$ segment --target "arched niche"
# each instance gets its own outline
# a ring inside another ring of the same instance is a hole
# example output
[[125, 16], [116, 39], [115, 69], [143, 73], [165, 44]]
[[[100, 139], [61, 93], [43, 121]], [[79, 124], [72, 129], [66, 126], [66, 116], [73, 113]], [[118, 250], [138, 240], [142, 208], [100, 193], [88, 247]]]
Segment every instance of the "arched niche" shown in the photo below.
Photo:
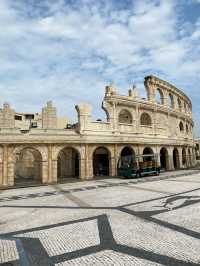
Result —
[[147, 113], [142, 113], [140, 119], [140, 124], [143, 126], [151, 126], [152, 124], [151, 116]]
[[67, 178], [79, 178], [80, 174], [80, 154], [75, 148], [69, 147], [65, 147], [58, 153], [57, 164], [57, 177], [58, 181]]
[[93, 153], [93, 172], [94, 176], [109, 176], [111, 174], [110, 171], [110, 154], [109, 150], [105, 147], [97, 147]]
[[133, 121], [131, 113], [127, 110], [126, 109], [122, 109], [124, 110], [121, 110], [118, 117], [118, 121], [119, 123], [128, 124], [132, 124]]

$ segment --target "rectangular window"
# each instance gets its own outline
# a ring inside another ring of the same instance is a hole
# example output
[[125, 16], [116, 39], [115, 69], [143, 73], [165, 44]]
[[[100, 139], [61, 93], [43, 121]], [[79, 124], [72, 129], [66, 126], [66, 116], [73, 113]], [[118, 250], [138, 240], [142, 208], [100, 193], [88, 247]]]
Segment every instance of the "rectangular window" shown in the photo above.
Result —
[[16, 115], [15, 116], [15, 120], [20, 120], [21, 121], [22, 120], [22, 116]]

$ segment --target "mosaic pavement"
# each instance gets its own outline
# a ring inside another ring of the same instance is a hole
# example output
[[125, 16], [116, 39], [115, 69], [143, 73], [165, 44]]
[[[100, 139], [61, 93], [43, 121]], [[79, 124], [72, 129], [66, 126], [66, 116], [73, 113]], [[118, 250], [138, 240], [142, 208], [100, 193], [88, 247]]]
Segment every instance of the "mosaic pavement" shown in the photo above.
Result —
[[162, 180], [158, 180], [151, 182], [138, 182], [131, 180], [108, 179], [65, 184], [0, 191], [0, 265], [9, 266], [21, 265], [25, 266], [34, 265], [78, 265], [82, 266], [87, 265], [172, 265], [176, 266], [195, 265], [200, 265], [200, 173], [195, 173], [191, 175], [174, 177]]

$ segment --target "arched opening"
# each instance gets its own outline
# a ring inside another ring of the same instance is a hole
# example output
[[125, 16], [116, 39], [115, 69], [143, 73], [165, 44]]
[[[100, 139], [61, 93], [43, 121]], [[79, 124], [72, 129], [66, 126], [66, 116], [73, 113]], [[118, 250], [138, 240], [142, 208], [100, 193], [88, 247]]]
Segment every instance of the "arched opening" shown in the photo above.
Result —
[[163, 99], [164, 101], [164, 98], [162, 90], [159, 88], [157, 88], [156, 91], [155, 99], [158, 104], [164, 104]]
[[179, 128], [181, 133], [185, 132], [184, 131], [184, 126], [182, 120], [179, 124]]
[[147, 113], [142, 113], [141, 117], [140, 118], [140, 122], [142, 126], [151, 126], [152, 124], [151, 118], [149, 114]]
[[182, 150], [182, 163], [183, 167], [186, 167], [187, 165], [187, 161], [186, 150], [184, 147]]
[[[145, 157], [143, 157], [143, 161], [151, 161], [152, 160], [152, 156], [151, 155], [155, 154], [154, 153], [153, 151], [150, 147], [146, 147], [143, 151], [143, 155], [145, 155]], [[150, 156], [148, 156], [149, 154]]]
[[174, 98], [172, 94], [169, 94], [168, 101], [169, 106], [172, 110], [174, 107]]
[[180, 167], [179, 153], [177, 149], [178, 148], [174, 148], [173, 153], [173, 159], [174, 169], [179, 169]]
[[118, 118], [119, 123], [130, 124], [132, 124], [132, 116], [130, 112], [126, 110], [121, 110], [119, 114], [119, 120]]
[[110, 166], [110, 155], [109, 151], [105, 148], [104, 147], [100, 147], [96, 149], [93, 154], [93, 172], [94, 176], [109, 176], [110, 172], [109, 170]]
[[162, 149], [161, 147], [160, 154], [160, 162], [161, 168], [165, 170], [169, 170], [169, 160], [168, 153], [167, 149], [163, 147]]
[[177, 102], [179, 111], [182, 111], [182, 103], [180, 99], [178, 97]]
[[37, 150], [33, 148], [25, 148], [18, 154], [16, 154], [15, 168], [14, 169], [15, 184], [26, 183], [42, 183], [42, 158], [41, 153]]
[[59, 152], [57, 160], [57, 177], [59, 181], [59, 179], [72, 178], [79, 178], [79, 161], [80, 157], [79, 152], [75, 149], [70, 147], [66, 147]]
[[186, 126], [186, 133], [189, 134], [189, 128], [187, 123]]
[[134, 150], [130, 147], [127, 146], [123, 148], [121, 152], [121, 157], [127, 156], [131, 156], [136, 154], [135, 153]]

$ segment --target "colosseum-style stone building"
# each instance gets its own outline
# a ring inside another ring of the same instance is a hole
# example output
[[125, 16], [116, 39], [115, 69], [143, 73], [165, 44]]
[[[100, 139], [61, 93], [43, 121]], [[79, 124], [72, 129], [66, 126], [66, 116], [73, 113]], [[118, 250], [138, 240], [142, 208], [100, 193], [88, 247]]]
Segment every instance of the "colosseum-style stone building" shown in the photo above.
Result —
[[195, 166], [195, 145], [193, 135], [192, 104], [189, 98], [181, 91], [169, 83], [154, 76], [146, 76], [144, 83], [148, 99], [140, 98], [135, 88], [129, 90], [127, 96], [119, 95], [112, 86], [105, 87], [105, 96], [102, 103], [102, 108], [106, 113], [107, 121], [91, 121], [91, 106], [87, 104], [80, 104], [76, 106], [79, 121], [75, 124], [68, 124], [62, 129], [57, 127], [58, 120], [55, 107], [49, 101], [40, 114], [40, 123], [35, 122], [34, 114], [24, 114], [29, 121], [29, 127], [25, 129], [20, 126], [20, 115], [10, 108], [9, 104], [4, 104], [0, 112], [0, 184], [2, 188], [13, 186], [30, 180], [43, 183], [55, 183], [67, 178], [91, 179], [99, 174], [99, 167], [103, 168], [102, 174], [106, 176], [116, 176], [119, 156], [130, 155], [139, 155], [153, 153], [159, 154], [160, 166], [167, 170], [171, 170]]

